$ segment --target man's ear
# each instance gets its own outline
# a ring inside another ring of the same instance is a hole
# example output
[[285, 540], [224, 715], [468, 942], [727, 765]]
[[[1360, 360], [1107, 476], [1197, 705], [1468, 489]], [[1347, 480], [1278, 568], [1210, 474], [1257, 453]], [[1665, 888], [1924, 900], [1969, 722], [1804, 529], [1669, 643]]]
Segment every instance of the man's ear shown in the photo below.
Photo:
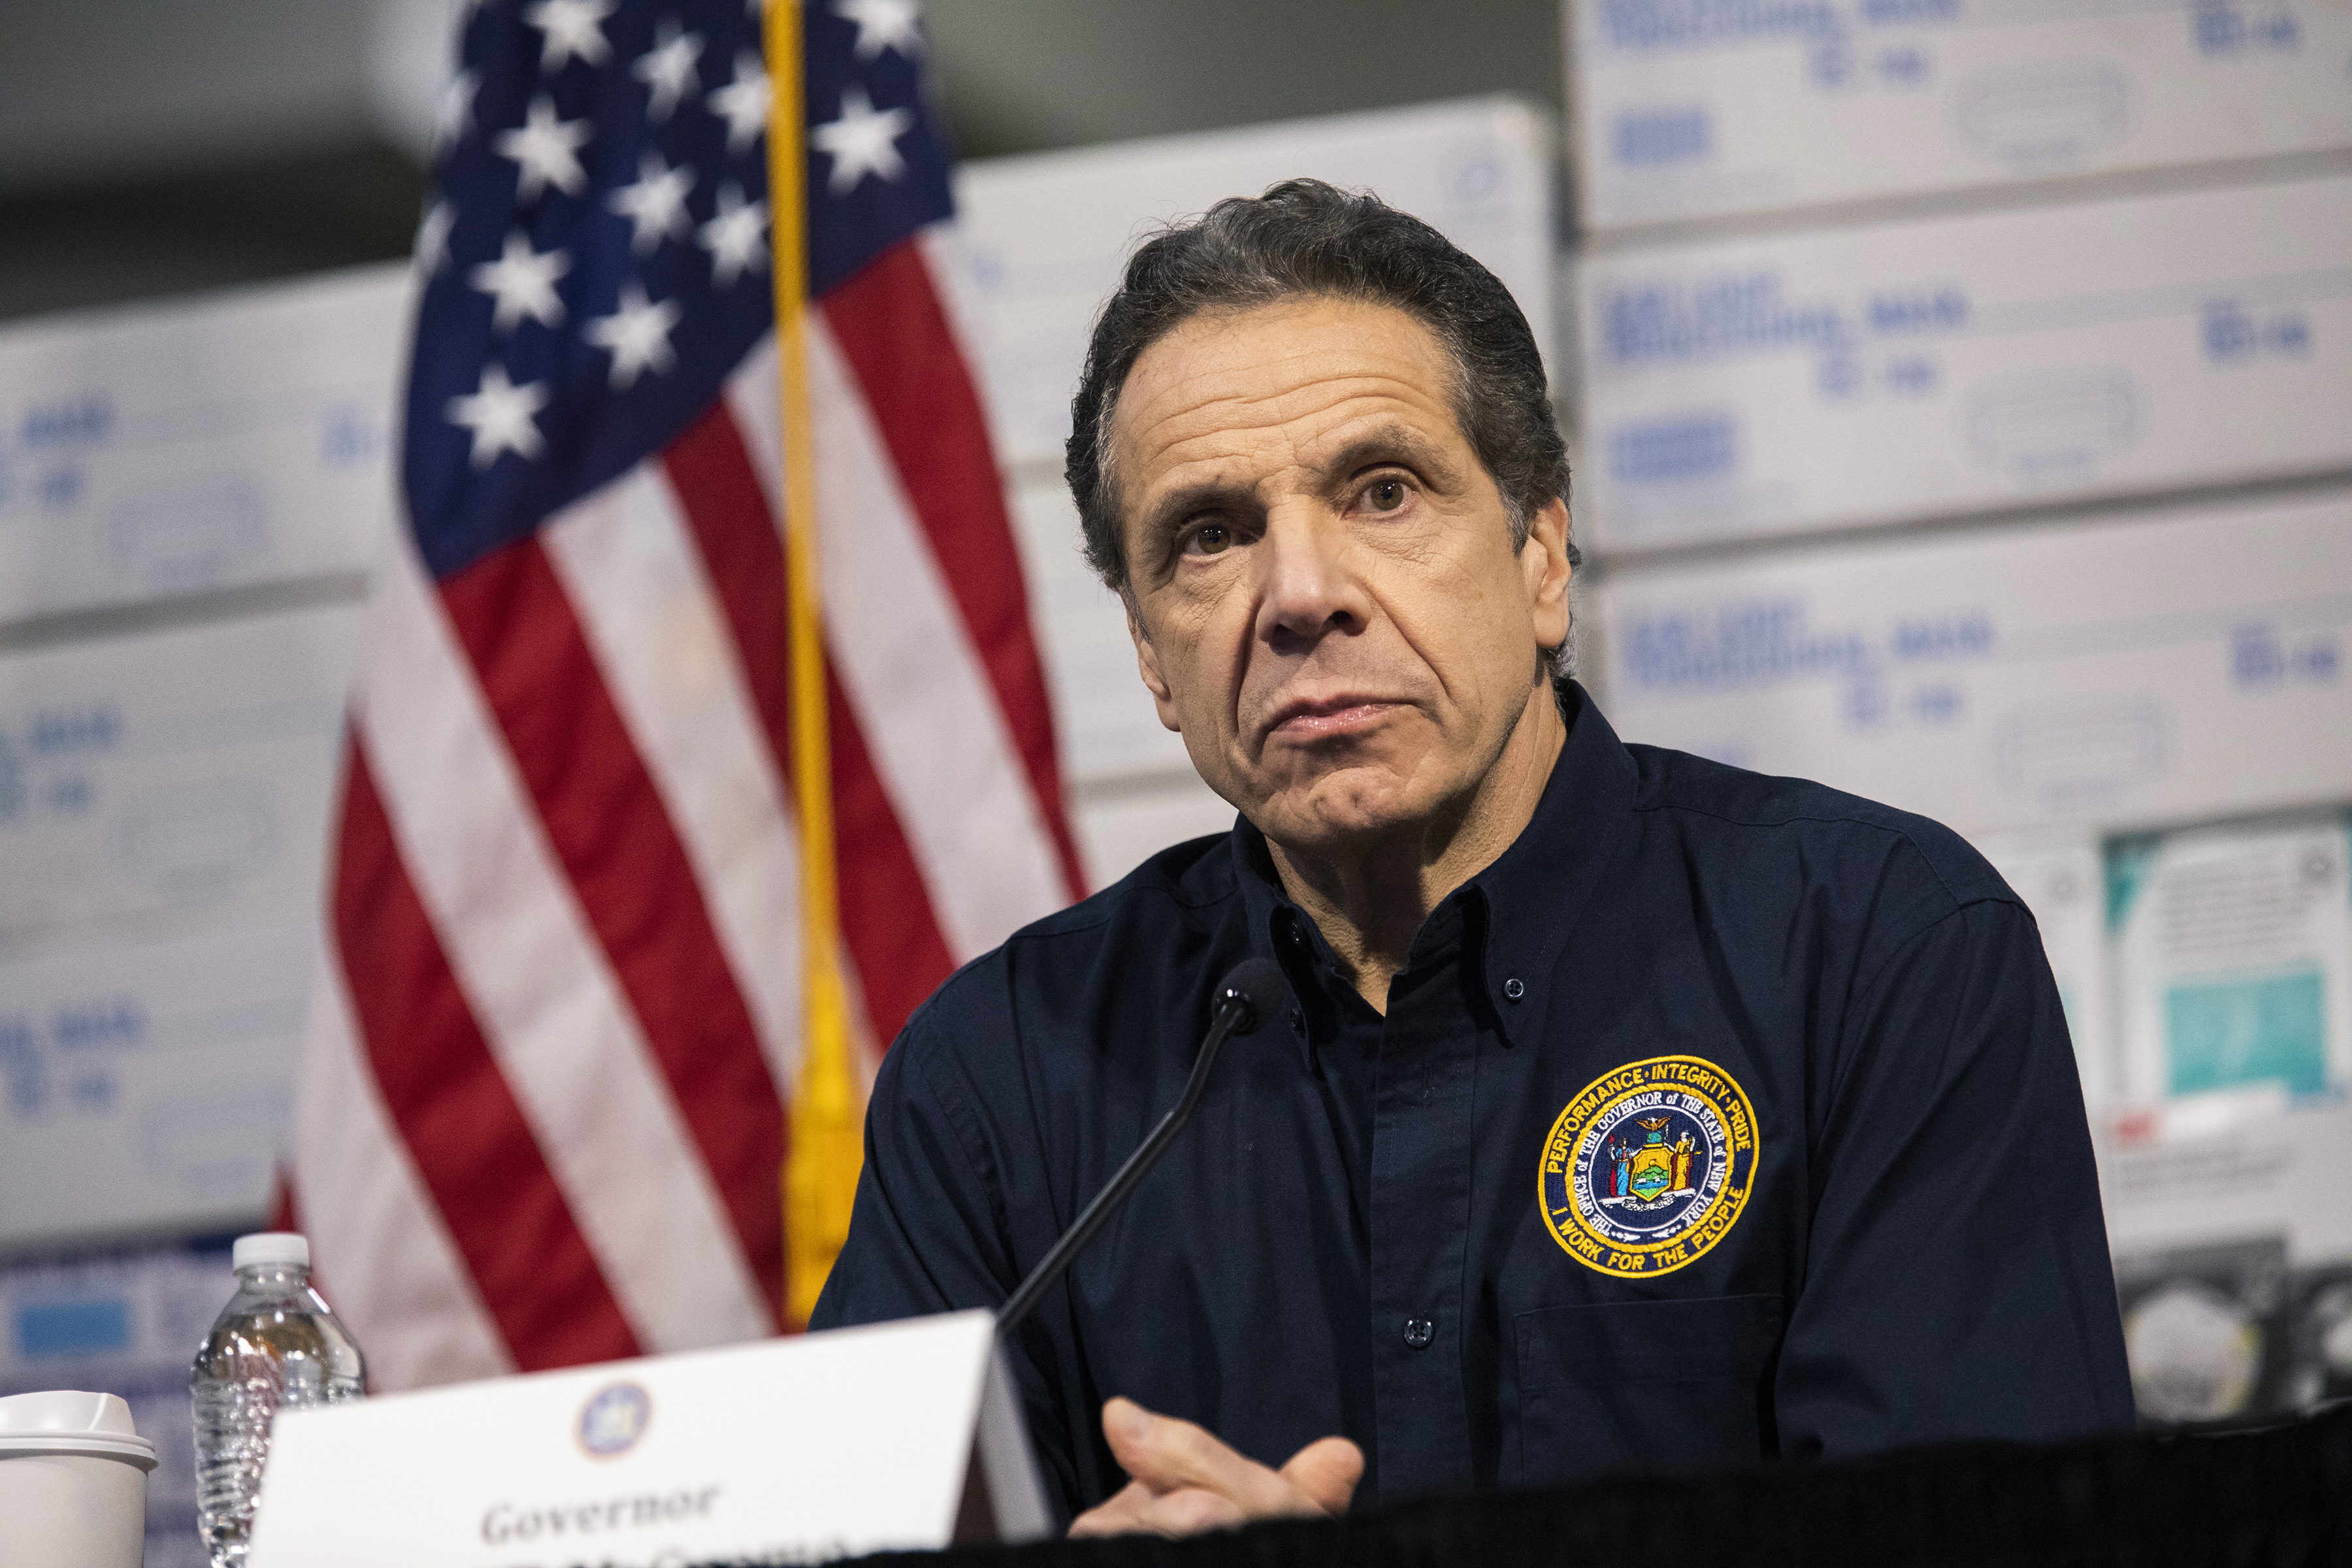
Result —
[[1570, 516], [1565, 498], [1555, 498], [1535, 512], [1519, 558], [1538, 645], [1548, 649], [1559, 647], [1569, 637], [1570, 612], [1570, 584], [1573, 573], [1568, 556]]
[[1172, 691], [1158, 666], [1157, 653], [1139, 618], [1137, 605], [1130, 589], [1120, 588], [1119, 596], [1126, 614], [1128, 628], [1136, 648], [1141, 680], [1153, 698], [1160, 720], [1169, 731], [1181, 732], [1172, 699]]

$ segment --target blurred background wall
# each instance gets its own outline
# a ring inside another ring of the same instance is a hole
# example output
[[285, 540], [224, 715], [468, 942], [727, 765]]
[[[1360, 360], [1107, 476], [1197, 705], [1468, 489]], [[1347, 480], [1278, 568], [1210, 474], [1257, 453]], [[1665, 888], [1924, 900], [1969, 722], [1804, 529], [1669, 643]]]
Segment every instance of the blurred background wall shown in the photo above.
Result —
[[[1297, 173], [1373, 189], [1438, 225], [1510, 284], [1547, 349], [1575, 456], [1581, 670], [1622, 735], [1845, 787], [1947, 820], [1990, 855], [2036, 911], [2076, 1036], [2146, 1415], [2235, 1419], [2352, 1391], [2352, 883], [2347, 877], [2352, 728], [2352, 7], [2336, 0], [1624, 0], [1423, 3], [931, 0], [925, 22], [962, 166], [960, 222], [935, 242], [985, 388], [1038, 617], [1084, 854], [1098, 884], [1164, 844], [1229, 823], [1137, 688], [1117, 607], [1078, 563], [1058, 454], [1088, 319], [1144, 227]], [[151, 1563], [187, 1545], [184, 1359], [224, 1291], [219, 1237], [260, 1217], [299, 1044], [342, 686], [358, 654], [369, 559], [394, 516], [389, 476], [411, 245], [446, 84], [446, 4], [114, 0], [0, 11], [0, 1388], [79, 1384], [125, 1391], [164, 1450]]]
[[[0, 16], [0, 319], [277, 278], [407, 254], [425, 190], [434, 128], [448, 74], [449, 0], [101, 0], [76, 6], [13, 3]], [[1339, 0], [1127, 0], [1099, 6], [1058, 0], [933, 0], [922, 12], [960, 156], [982, 159], [1502, 91], [1556, 112], [1562, 100], [1559, 8], [1544, 0], [1482, 0], [1471, 27], [1459, 8], [1430, 0], [1351, 5]]]

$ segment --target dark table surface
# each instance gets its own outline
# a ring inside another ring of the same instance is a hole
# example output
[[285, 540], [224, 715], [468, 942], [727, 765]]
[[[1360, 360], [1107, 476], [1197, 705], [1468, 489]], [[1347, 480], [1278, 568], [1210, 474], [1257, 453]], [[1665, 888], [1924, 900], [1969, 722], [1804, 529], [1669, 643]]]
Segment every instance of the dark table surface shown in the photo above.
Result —
[[1048, 1565], [1292, 1568], [1326, 1564], [1592, 1564], [1613, 1568], [1895, 1568], [1896, 1564], [2116, 1565], [2210, 1564], [2242, 1568], [2352, 1568], [2352, 1403], [2289, 1424], [2234, 1432], [2144, 1434], [2057, 1446], [1973, 1445], [1921, 1450], [1840, 1464], [1769, 1466], [1730, 1474], [1634, 1476], [1559, 1490], [1427, 1500], [1329, 1521], [1279, 1521], [1177, 1542], [1148, 1537], [879, 1555], [858, 1560], [863, 1568], [1045, 1568]]

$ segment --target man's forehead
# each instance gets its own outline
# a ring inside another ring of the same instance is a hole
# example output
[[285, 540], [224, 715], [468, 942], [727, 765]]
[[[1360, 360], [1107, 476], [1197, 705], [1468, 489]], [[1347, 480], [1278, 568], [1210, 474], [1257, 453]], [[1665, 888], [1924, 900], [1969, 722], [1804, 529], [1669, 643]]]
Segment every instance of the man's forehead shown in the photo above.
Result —
[[1392, 379], [1443, 399], [1451, 392], [1453, 367], [1435, 334], [1417, 318], [1391, 305], [1323, 297], [1306, 297], [1239, 310], [1203, 311], [1189, 318], [1144, 350], [1127, 376], [1115, 408], [1114, 420], [1149, 422], [1203, 403], [1235, 402], [1253, 404], [1328, 379], [1355, 375]]
[[1422, 427], [1440, 440], [1454, 427], [1452, 363], [1428, 327], [1401, 310], [1365, 302], [1318, 299], [1192, 318], [1140, 355], [1114, 409], [1111, 435], [1114, 461], [1131, 483], [1148, 484], [1169, 466], [1231, 463], [1260, 450], [1271, 433], [1303, 458], [1362, 439], [1370, 426]]

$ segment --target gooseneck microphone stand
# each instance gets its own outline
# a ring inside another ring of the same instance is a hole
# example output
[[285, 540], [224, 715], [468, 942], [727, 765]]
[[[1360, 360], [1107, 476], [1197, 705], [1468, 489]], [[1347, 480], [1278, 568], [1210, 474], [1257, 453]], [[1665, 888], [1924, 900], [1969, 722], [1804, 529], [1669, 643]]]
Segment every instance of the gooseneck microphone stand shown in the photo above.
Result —
[[994, 1332], [1002, 1342], [1023, 1321], [1183, 1131], [1203, 1091], [1215, 1057], [1227, 1037], [1252, 1033], [1263, 1019], [1275, 1015], [1288, 988], [1279, 967], [1268, 958], [1252, 957], [1236, 965], [1218, 986], [1212, 1007], [1212, 1021], [1179, 1101], [1120, 1167], [998, 1311]]

